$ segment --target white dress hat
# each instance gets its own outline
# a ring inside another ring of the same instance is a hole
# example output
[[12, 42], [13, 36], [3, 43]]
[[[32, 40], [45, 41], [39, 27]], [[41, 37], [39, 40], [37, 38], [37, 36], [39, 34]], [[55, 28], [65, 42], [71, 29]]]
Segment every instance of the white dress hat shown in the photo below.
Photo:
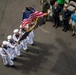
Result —
[[7, 44], [7, 41], [3, 41], [2, 44], [5, 45]]
[[15, 33], [19, 31], [20, 30], [16, 29], [12, 32]]
[[12, 37], [13, 36], [9, 35], [7, 37], [8, 41], [10, 39], [12, 39]]

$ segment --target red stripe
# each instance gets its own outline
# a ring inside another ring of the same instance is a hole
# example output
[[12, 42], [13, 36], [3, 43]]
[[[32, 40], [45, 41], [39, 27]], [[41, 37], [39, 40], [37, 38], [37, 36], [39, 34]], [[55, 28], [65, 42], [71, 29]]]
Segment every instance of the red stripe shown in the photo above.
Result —
[[38, 17], [42, 17], [46, 14], [45, 13], [37, 11], [34, 11], [34, 13], [30, 15], [31, 16], [27, 19], [24, 19], [22, 22], [22, 27], [24, 28], [25, 25], [32, 22], [32, 20], [36, 19]]

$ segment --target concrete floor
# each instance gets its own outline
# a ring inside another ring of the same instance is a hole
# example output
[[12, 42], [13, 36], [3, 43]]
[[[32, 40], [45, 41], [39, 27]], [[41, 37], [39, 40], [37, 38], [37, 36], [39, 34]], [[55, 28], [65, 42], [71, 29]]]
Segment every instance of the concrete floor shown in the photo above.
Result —
[[[53, 26], [53, 22], [49, 21], [51, 22], [48, 22], [44, 25], [43, 25], [35, 30], [34, 29], [35, 35], [34, 41], [36, 45], [36, 46], [33, 47], [29, 45], [28, 44], [29, 52], [24, 52], [26, 51], [21, 50], [21, 52], [23, 56], [24, 57], [19, 57], [18, 56], [17, 61], [14, 62], [16, 66], [15, 70], [14, 68], [7, 68], [3, 65], [1, 57], [0, 58], [0, 75], [76, 75], [76, 38], [71, 36], [72, 35], [72, 31], [67, 31], [66, 33], [62, 31], [62, 27], [56, 28], [58, 29], [51, 27]], [[35, 5], [36, 10], [41, 11], [41, 7], [39, 1], [37, 0], [0, 0], [0, 31], [1, 29], [0, 34], [0, 43], [4, 40], [6, 40], [7, 35], [12, 34], [13, 34], [13, 30], [16, 28], [19, 28], [20, 23], [21, 25], [22, 13], [23, 9], [27, 6]]]

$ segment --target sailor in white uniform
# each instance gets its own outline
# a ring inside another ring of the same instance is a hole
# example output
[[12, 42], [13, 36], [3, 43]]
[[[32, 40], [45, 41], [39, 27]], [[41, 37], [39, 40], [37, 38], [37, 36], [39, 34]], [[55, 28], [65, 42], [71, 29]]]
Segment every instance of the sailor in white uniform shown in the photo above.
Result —
[[10, 48], [7, 44], [7, 41], [3, 41], [2, 46], [1, 57], [2, 55], [3, 63], [6, 67], [7, 66], [9, 65], [10, 67], [14, 67], [14, 62], [11, 60], [10, 55]]
[[8, 35], [7, 37], [8, 41], [8, 46], [12, 48], [11, 53], [11, 59], [15, 60], [14, 59], [16, 58], [17, 54], [17, 49], [18, 51], [17, 44], [17, 43], [14, 39], [13, 41], [12, 35]]
[[[27, 45], [28, 41], [28, 39], [26, 37], [23, 41], [22, 39], [21, 45], [22, 44], [24, 50], [27, 51], [28, 51]], [[25, 33], [25, 31], [22, 27], [22, 25], [20, 25], [20, 31], [19, 32], [21, 36], [22, 34], [22, 37]]]
[[[27, 37], [28, 43], [32, 45], [33, 47], [34, 45], [34, 40], [33, 42], [34, 34], [33, 30], [32, 30]], [[28, 23], [25, 27], [26, 31], [30, 29], [30, 27], [32, 24], [32, 22], [29, 26]]]
[[[34, 40], [33, 42], [34, 34], [33, 29], [29, 34], [27, 38], [28, 39], [28, 43], [32, 45], [33, 47], [34, 45]], [[28, 23], [25, 27], [27, 31], [29, 29], [31, 25], [29, 27]]]
[[[13, 33], [13, 38], [17, 43], [19, 41], [22, 36], [19, 34], [19, 30], [17, 29], [16, 29], [13, 31], [14, 35]], [[16, 51], [17, 55], [20, 56], [21, 56], [21, 54], [20, 50], [22, 47], [21, 43], [19, 43], [17, 48]]]

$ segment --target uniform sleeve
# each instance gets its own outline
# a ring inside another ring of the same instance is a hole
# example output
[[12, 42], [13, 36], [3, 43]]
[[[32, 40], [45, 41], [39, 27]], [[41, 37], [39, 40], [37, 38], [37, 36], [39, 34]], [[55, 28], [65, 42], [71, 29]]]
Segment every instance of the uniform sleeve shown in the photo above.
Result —
[[4, 49], [3, 51], [3, 47], [1, 51], [1, 56], [6, 56], [7, 53]]
[[19, 34], [23, 36], [25, 33], [24, 31], [23, 33], [21, 29], [20, 28]]
[[8, 43], [8, 45], [9, 47], [14, 48], [14, 45], [11, 45], [11, 43]]
[[18, 39], [14, 36], [16, 35], [13, 35], [13, 39], [17, 42], [18, 42]]

